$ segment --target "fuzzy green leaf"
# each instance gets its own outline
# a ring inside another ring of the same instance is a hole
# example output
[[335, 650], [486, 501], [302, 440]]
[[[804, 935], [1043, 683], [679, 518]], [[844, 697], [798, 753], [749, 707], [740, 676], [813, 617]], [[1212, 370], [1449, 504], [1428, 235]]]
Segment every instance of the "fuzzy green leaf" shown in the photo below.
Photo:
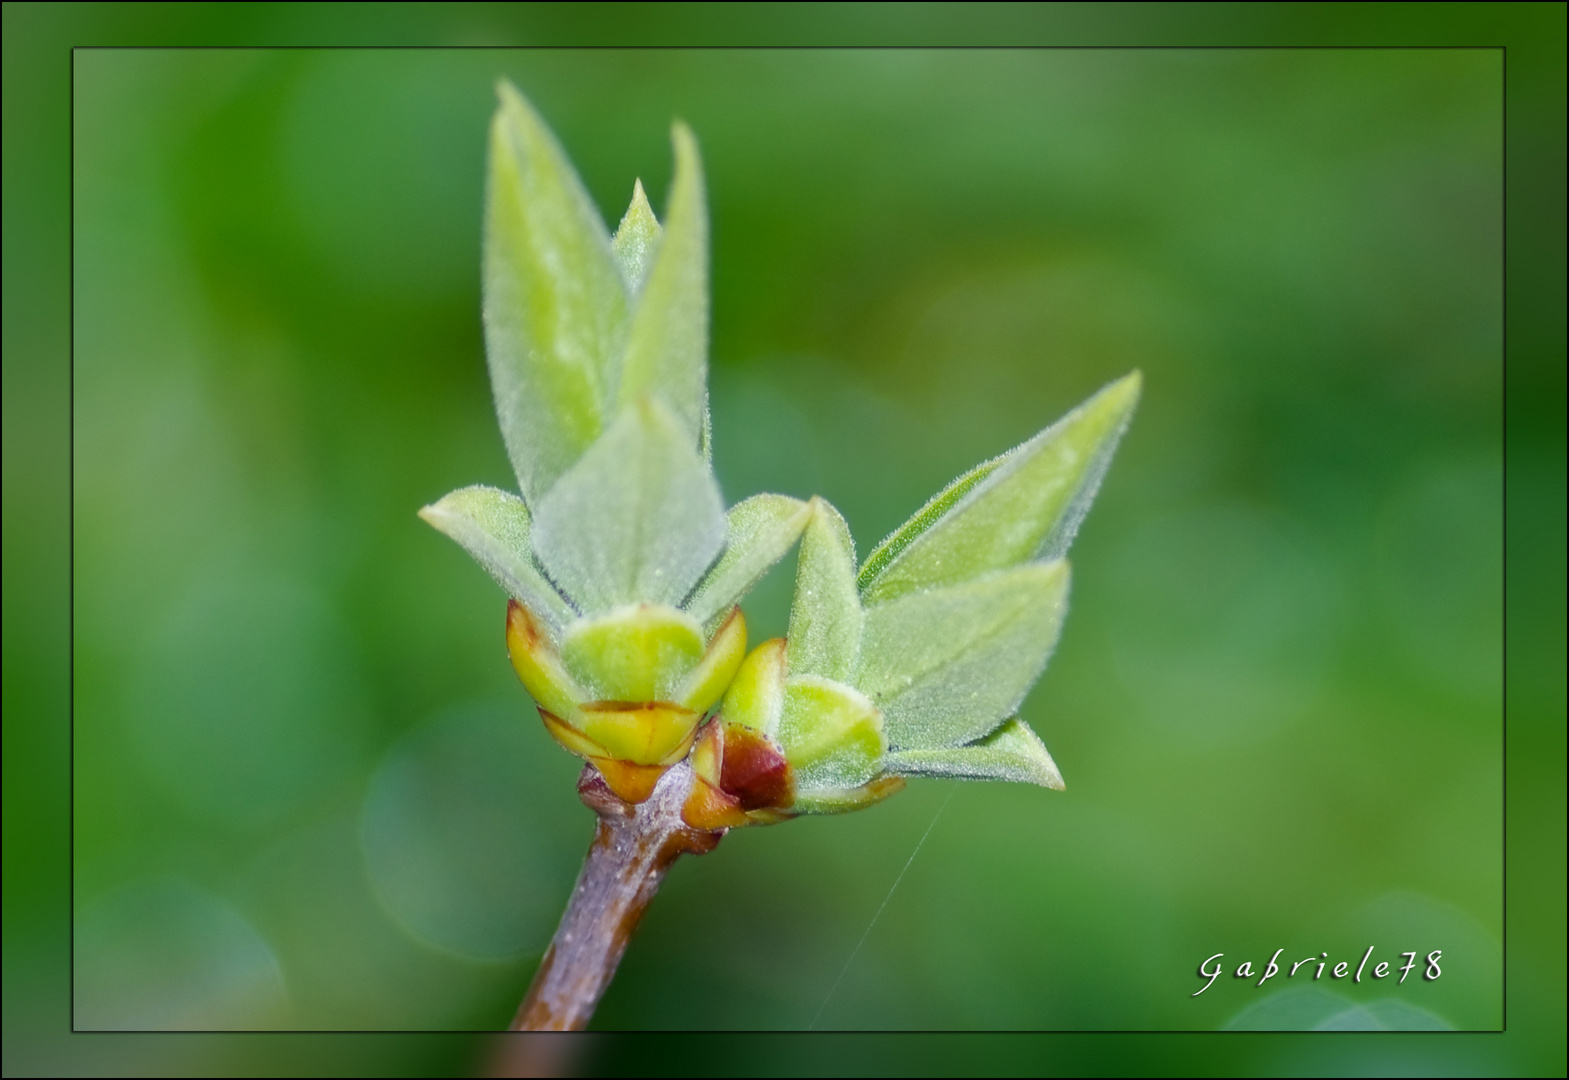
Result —
[[847, 685], [816, 676], [799, 676], [787, 680], [777, 738], [794, 773], [798, 789], [858, 787], [878, 773], [886, 746], [878, 711], [865, 696]]
[[663, 605], [638, 604], [577, 621], [568, 627], [561, 648], [562, 658], [571, 675], [592, 690], [596, 699], [633, 702], [673, 700], [675, 689], [701, 659], [705, 642], [696, 623], [683, 613]]
[[620, 373], [619, 401], [624, 404], [646, 396], [659, 396], [671, 407], [694, 448], [704, 441], [708, 331], [708, 225], [702, 172], [695, 139], [685, 125], [677, 123], [671, 132], [675, 151], [675, 171], [664, 225], [638, 293]]
[[612, 249], [627, 284], [629, 293], [635, 296], [643, 282], [661, 233], [661, 228], [649, 204], [640, 180], [635, 180], [631, 202], [612, 240]]
[[1030, 441], [964, 475], [874, 549], [858, 581], [866, 602], [887, 601], [929, 586], [951, 584], [1034, 559], [1054, 559], [1065, 553], [1093, 498], [1140, 393], [1141, 376], [1136, 372], [1110, 385]]
[[705, 576], [686, 606], [687, 611], [711, 632], [715, 627], [708, 625], [719, 621], [797, 541], [812, 515], [811, 504], [782, 495], [762, 494], [745, 500], [729, 510], [727, 545], [721, 559]]
[[1008, 459], [1006, 454], [980, 464], [953, 480], [904, 523], [877, 546], [862, 567], [858, 576], [858, 587], [865, 591], [870, 585], [879, 581], [884, 570], [901, 555], [911, 544], [935, 525], [966, 495]]
[[534, 564], [531, 545], [531, 519], [526, 505], [515, 494], [484, 486], [473, 486], [455, 491], [419, 512], [424, 520], [463, 546], [509, 594], [529, 607], [557, 634], [575, 613]]
[[890, 752], [885, 759], [886, 771], [901, 775], [987, 780], [1002, 780], [1035, 784], [1058, 790], [1065, 788], [1061, 775], [1044, 744], [1029, 726], [1014, 716], [993, 733], [973, 743], [958, 747]]
[[771, 737], [777, 733], [782, 712], [785, 681], [785, 640], [777, 638], [762, 643], [747, 656], [737, 671], [724, 696], [721, 711], [726, 722], [741, 725]]
[[727, 526], [720, 495], [712, 474], [668, 408], [658, 401], [644, 400], [625, 409], [606, 433], [552, 489], [537, 507], [533, 538], [535, 554], [547, 574], [587, 615], [632, 602], [679, 604], [724, 546]]
[[492, 124], [484, 251], [484, 320], [489, 371], [502, 434], [525, 499], [533, 506], [602, 432], [616, 380], [615, 369], [625, 346], [629, 318], [627, 288], [599, 213], [549, 129], [519, 93], [505, 81], [497, 87], [501, 103]]
[[1064, 560], [1046, 564], [1030, 564], [990, 574], [964, 584], [912, 594], [868, 609], [856, 685], [883, 710], [889, 742], [901, 751], [959, 746], [988, 734], [1016, 710], [1043, 669], [1057, 639], [1065, 612], [1069, 572]]
[[861, 636], [863, 615], [855, 585], [855, 552], [848, 528], [839, 512], [820, 497], [812, 500], [813, 515], [803, 534], [798, 559], [797, 578], [788, 631], [788, 672], [793, 675], [815, 675], [847, 682], [855, 666]]
[[828, 815], [849, 813], [866, 808], [868, 804], [860, 788], [819, 789], [798, 792], [791, 808], [794, 812], [802, 814]]
[[[828, 788], [816, 787], [798, 791], [790, 811], [799, 814], [826, 815], [842, 814], [864, 809], [903, 789], [903, 778], [889, 776], [882, 776], [866, 784], [850, 788]], [[898, 781], [890, 785], [889, 780]]]

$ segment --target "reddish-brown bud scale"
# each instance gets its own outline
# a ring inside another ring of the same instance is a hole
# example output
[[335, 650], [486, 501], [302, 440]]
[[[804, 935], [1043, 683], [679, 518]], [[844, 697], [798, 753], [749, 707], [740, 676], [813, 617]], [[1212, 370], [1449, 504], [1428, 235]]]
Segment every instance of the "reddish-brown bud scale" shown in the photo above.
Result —
[[795, 795], [793, 778], [789, 764], [780, 749], [764, 735], [739, 725], [731, 725], [726, 728], [720, 779], [720, 789], [735, 798], [742, 809], [750, 811], [767, 808], [787, 808], [793, 803]]

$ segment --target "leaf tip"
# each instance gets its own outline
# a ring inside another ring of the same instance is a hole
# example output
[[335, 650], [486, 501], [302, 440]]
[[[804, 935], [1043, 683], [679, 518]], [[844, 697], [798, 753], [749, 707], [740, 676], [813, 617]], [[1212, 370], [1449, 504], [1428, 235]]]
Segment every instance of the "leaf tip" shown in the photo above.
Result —
[[634, 189], [627, 214], [629, 218], [634, 212], [645, 213], [650, 217], [654, 215], [640, 178], [634, 178]]
[[1134, 369], [1132, 372], [1108, 385], [1100, 394], [1107, 404], [1121, 409], [1130, 410], [1138, 401], [1142, 393], [1143, 375], [1141, 369]]
[[671, 122], [671, 139], [678, 156], [684, 153], [696, 154], [696, 139], [691, 127], [678, 117]]
[[[1050, 790], [1066, 791], [1065, 781], [1054, 759], [1037, 733], [1020, 718], [1016, 717], [1005, 724], [1004, 728], [1017, 727], [1024, 743], [1024, 755], [1029, 761], [1030, 778], [1035, 783]], [[1005, 733], [1000, 729], [999, 735]]]
[[674, 120], [671, 129], [671, 137], [675, 161], [675, 167], [670, 194], [670, 210], [674, 210], [678, 195], [690, 184], [694, 195], [700, 198], [703, 187], [702, 165], [695, 133], [682, 121]]
[[1142, 372], [1136, 369], [1121, 378], [1109, 383], [1065, 418], [1065, 423], [1083, 426], [1097, 444], [1109, 453], [1120, 439], [1141, 396], [1143, 379]]
[[612, 249], [620, 264], [629, 289], [636, 294], [646, 277], [662, 228], [650, 205], [641, 181], [637, 179], [634, 183], [634, 189], [628, 208], [622, 218], [612, 239]]
[[430, 504], [420, 508], [417, 512], [417, 516], [431, 526], [445, 533], [449, 531], [449, 526], [453, 518], [453, 500], [461, 493], [455, 491]]
[[1042, 745], [1041, 752], [1044, 761], [1036, 762], [1031, 770], [1031, 778], [1035, 784], [1051, 790], [1062, 792], [1066, 790], [1065, 781], [1051, 756]]
[[528, 100], [510, 79], [502, 77], [497, 79], [495, 87], [500, 112], [505, 113], [511, 112], [520, 114], [525, 117], [532, 117], [534, 113]]

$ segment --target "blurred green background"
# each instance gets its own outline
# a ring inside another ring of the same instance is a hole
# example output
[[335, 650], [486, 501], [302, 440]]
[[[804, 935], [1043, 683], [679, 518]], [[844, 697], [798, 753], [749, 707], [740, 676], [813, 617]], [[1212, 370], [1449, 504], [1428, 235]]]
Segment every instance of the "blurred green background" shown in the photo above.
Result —
[[[702, 142], [713, 218], [715, 462], [729, 502], [761, 490], [825, 495], [845, 512], [863, 554], [951, 476], [1031, 435], [1114, 376], [1143, 368], [1146, 398], [1074, 549], [1074, 608], [1055, 658], [1023, 711], [1064, 768], [1068, 792], [926, 781], [867, 813], [733, 833], [713, 855], [679, 864], [647, 917], [594, 1023], [602, 1028], [1212, 1030], [1226, 1025], [1311, 1026], [1357, 1003], [1419, 1025], [1494, 1030], [1503, 1022], [1502, 55], [1494, 50], [1244, 51], [76, 51], [73, 72], [73, 1016], [77, 1029], [490, 1029], [505, 1024], [554, 926], [592, 827], [571, 789], [577, 763], [550, 743], [504, 659], [501, 593], [457, 548], [413, 517], [418, 507], [468, 482], [513, 486], [489, 401], [477, 312], [484, 137], [497, 76], [512, 78], [551, 123], [612, 223], [639, 176], [662, 207], [671, 117], [687, 119]], [[1296, 1040], [1250, 1060], [1261, 1071], [1508, 1071], [1499, 1042], [1352, 1044]], [[1225, 976], [1198, 998], [1200, 960], [1359, 959], [1370, 944], [1378, 958], [1443, 949], [1442, 979], [1321, 984], [1335, 1000]], [[756, 639], [782, 632], [792, 570], [786, 565], [747, 604]], [[222, 1059], [187, 1042], [170, 1070]], [[464, 1069], [422, 1042], [420, 1069]]]
[[[661, 201], [671, 115], [700, 132], [713, 196], [715, 462], [730, 502], [761, 490], [830, 497], [866, 551], [955, 473], [1024, 439], [1113, 376], [1143, 367], [1147, 399], [1076, 550], [1075, 608], [1061, 649], [1025, 711], [1067, 770], [1069, 793], [963, 785], [820, 1019], [825, 1027], [1210, 1029], [1268, 993], [1232, 980], [1193, 1000], [1204, 957], [1445, 950], [1447, 979], [1407, 982], [1397, 995], [1458, 1027], [1498, 1027], [1501, 919], [1501, 60], [1499, 52], [188, 52], [87, 50], [75, 65], [75, 1007], [79, 1027], [496, 1027], [553, 929], [591, 826], [571, 790], [577, 762], [554, 748], [503, 658], [503, 597], [483, 573], [412, 511], [470, 481], [513, 487], [489, 404], [478, 331], [477, 241], [492, 81], [511, 76], [551, 121], [612, 221], [641, 174]], [[741, 834], [671, 878], [597, 1019], [605, 1027], [806, 1027], [950, 786], [932, 781], [874, 812]], [[781, 633], [792, 573], [786, 564], [755, 601], [754, 638]]]

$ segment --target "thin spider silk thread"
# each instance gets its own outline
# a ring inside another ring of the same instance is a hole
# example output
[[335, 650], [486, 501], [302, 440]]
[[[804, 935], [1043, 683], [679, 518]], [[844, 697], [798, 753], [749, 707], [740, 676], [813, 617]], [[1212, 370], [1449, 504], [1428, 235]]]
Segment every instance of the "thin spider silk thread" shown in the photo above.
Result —
[[950, 788], [948, 796], [940, 806], [883, 900], [813, 1018], [808, 1030], [814, 1030], [823, 1013], [849, 969], [906, 873], [934, 828], [957, 788]]

